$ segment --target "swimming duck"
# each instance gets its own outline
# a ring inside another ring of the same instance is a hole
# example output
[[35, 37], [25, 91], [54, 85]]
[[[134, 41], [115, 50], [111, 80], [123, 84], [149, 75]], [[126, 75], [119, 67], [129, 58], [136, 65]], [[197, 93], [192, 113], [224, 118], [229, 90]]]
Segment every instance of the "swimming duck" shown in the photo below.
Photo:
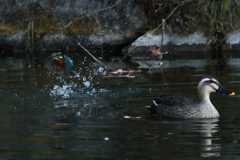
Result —
[[74, 71], [74, 65], [71, 59], [67, 56], [62, 54], [62, 52], [57, 52], [59, 53], [53, 53], [51, 56], [47, 57], [48, 59], [51, 58], [56, 61], [58, 65], [62, 68], [64, 68], [65, 73], [68, 74], [76, 74], [76, 71]]
[[156, 114], [159, 114], [167, 117], [178, 118], [188, 119], [189, 118], [217, 118], [220, 116], [218, 112], [211, 102], [210, 99], [210, 93], [215, 92], [216, 92], [227, 95], [235, 95], [235, 93], [227, 90], [222, 86], [216, 78], [209, 76], [204, 76], [200, 81], [197, 88], [198, 90], [198, 97], [183, 94], [169, 95], [164, 95], [156, 96], [156, 100], [153, 100], [153, 104], [154, 105], [146, 107], [152, 112]]

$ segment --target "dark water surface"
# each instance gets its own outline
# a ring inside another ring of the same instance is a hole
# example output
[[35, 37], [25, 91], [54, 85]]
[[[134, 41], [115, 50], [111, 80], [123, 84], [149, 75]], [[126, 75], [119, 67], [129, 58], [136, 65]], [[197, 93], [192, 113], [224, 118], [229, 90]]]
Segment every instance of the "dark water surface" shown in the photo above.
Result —
[[[19, 59], [0, 59], [0, 98], [1, 102], [0, 123], [0, 159], [103, 159], [221, 159], [240, 159], [240, 99], [239, 95], [240, 85], [240, 59], [234, 54], [228, 54], [229, 59], [222, 62], [210, 60], [203, 52], [194, 57], [187, 55], [170, 55], [163, 60], [164, 66], [154, 66], [156, 62], [138, 60], [123, 63], [115, 61], [104, 61], [105, 64], [115, 69], [123, 68], [127, 66], [137, 71], [140, 63], [142, 72], [131, 74], [136, 78], [108, 77], [110, 71], [95, 62], [89, 57], [75, 57], [74, 61], [78, 75], [74, 77], [63, 74], [61, 69], [50, 70], [42, 66], [32, 69], [24, 67], [25, 60]], [[235, 92], [237, 96], [225, 96], [215, 93], [211, 95], [212, 102], [221, 114], [221, 119], [202, 119], [180, 120], [153, 116], [143, 107], [152, 104], [152, 99], [143, 97], [147, 95], [151, 95], [175, 93], [184, 93], [196, 95], [196, 87], [202, 75], [211, 75], [217, 77], [224, 87]], [[123, 116], [132, 116], [137, 118], [127, 119]]]

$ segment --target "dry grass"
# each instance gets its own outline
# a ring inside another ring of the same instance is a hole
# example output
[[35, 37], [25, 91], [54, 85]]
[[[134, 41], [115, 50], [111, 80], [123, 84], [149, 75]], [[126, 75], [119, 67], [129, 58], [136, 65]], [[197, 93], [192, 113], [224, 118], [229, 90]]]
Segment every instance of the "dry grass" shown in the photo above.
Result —
[[39, 16], [33, 19], [34, 23], [34, 30], [36, 38], [40, 38], [42, 36], [47, 33], [52, 33], [58, 29], [58, 24], [55, 18], [54, 17], [50, 17], [45, 15], [39, 15]]
[[0, 29], [2, 32], [4, 36], [14, 33], [15, 33], [17, 28], [13, 26], [5, 25], [7, 24], [0, 23]]
[[77, 34], [79, 35], [91, 33], [97, 33], [101, 32], [99, 28], [98, 28], [96, 23], [94, 21], [87, 18], [86, 18], [76, 21], [70, 25], [70, 26], [65, 29], [65, 33], [72, 34]]

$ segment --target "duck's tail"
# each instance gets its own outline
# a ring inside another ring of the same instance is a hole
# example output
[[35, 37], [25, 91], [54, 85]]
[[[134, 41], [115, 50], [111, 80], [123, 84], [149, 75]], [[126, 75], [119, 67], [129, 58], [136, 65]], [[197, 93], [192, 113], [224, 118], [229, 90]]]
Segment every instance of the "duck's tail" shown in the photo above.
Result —
[[157, 101], [153, 100], [153, 104], [155, 105], [150, 106], [144, 106], [149, 109], [153, 108], [153, 106], [158, 107], [156, 106], [160, 106], [155, 102]]
[[159, 106], [154, 99], [153, 102], [156, 107]]
[[155, 102], [157, 101], [153, 100], [153, 105], [151, 106], [144, 106], [149, 109], [152, 113], [157, 114], [156, 107], [160, 106]]

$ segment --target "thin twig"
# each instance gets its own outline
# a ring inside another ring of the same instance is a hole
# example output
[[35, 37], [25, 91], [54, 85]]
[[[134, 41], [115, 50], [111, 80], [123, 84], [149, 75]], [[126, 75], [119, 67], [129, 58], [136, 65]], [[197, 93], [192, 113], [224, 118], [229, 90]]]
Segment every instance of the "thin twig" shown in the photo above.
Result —
[[93, 14], [93, 16], [98, 24], [101, 32], [100, 36], [101, 34], [100, 42], [101, 40], [101, 49], [103, 52], [103, 44], [102, 46], [103, 42], [103, 41], [102, 37], [103, 39], [102, 32], [102, 28], [100, 23], [96, 16], [96, 14]]
[[[189, 2], [191, 2], [191, 0], [190, 1], [186, 1], [186, 2], [181, 4], [174, 8], [172, 12], [171, 12], [165, 20], [165, 21], [170, 18], [175, 11], [181, 6]], [[158, 25], [155, 29], [154, 29], [148, 34], [153, 34], [154, 32], [162, 26], [163, 22], [162, 23]], [[138, 46], [134, 46], [134, 48], [133, 46], [129, 52], [128, 50], [128, 53], [121, 59], [122, 61], [125, 57], [129, 55], [129, 53], [130, 53]]]
[[86, 51], [93, 59], [103, 66], [107, 67], [112, 70], [115, 71], [116, 71], [116, 70], [106, 65], [93, 56], [88, 50], [79, 43], [77, 44]]
[[27, 29], [23, 32], [22, 33], [16, 44], [17, 45], [15, 45], [13, 50], [15, 51], [22, 38], [28, 31], [28, 29]]
[[165, 28], [164, 29], [165, 25], [165, 21], [166, 20], [162, 19], [162, 25], [163, 23], [162, 28], [162, 35], [160, 47], [160, 53], [162, 50], [162, 48], [164, 36], [164, 32]]

